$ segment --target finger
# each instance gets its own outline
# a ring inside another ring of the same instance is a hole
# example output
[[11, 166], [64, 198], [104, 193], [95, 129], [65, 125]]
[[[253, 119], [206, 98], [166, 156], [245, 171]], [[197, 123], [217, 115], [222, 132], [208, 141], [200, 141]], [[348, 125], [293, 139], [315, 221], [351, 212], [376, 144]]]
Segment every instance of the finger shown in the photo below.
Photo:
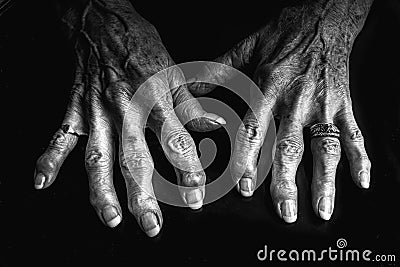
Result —
[[251, 63], [253, 56], [253, 52], [256, 47], [261, 32], [256, 32], [241, 41], [221, 56], [215, 59], [214, 61], [221, 64], [205, 64], [203, 71], [202, 69], [197, 80], [202, 81], [210, 81], [209, 83], [195, 82], [191, 82], [188, 86], [190, 93], [197, 97], [204, 95], [214, 90], [217, 86], [217, 84], [224, 84], [224, 82], [232, 78], [237, 72], [232, 72], [232, 68], [239, 69], [243, 69]]
[[323, 219], [328, 220], [330, 219], [334, 208], [335, 196], [335, 181], [336, 169], [340, 158], [341, 152], [340, 143], [338, 139], [334, 137], [318, 137], [311, 140], [311, 148], [313, 156], [313, 169], [312, 192], [312, 202], [315, 213]]
[[[125, 180], [127, 191], [129, 209], [136, 219], [142, 230], [150, 237], [156, 236], [160, 232], [163, 221], [162, 214], [155, 197], [152, 182], [152, 176], [154, 165], [144, 137], [144, 126], [146, 122], [144, 117], [142, 108], [139, 103], [130, 102], [130, 98], [123, 92], [128, 92], [132, 91], [128, 83], [112, 81], [106, 95], [106, 99], [115, 116], [114, 120], [120, 136], [119, 159], [122, 174]], [[125, 135], [122, 140], [122, 133]], [[124, 121], [125, 112], [127, 114]]]
[[186, 124], [189, 129], [192, 130], [201, 132], [210, 131], [214, 130], [218, 128], [222, 125], [226, 124], [226, 122], [223, 118], [218, 115], [204, 111], [200, 103], [190, 93], [185, 84], [177, 89], [172, 91], [173, 98], [174, 102], [175, 111], [182, 124]]
[[190, 135], [182, 125], [176, 116], [173, 109], [171, 109], [162, 115], [159, 114], [155, 124], [158, 124], [154, 128], [162, 146], [166, 156], [174, 167], [177, 175], [179, 190], [184, 201], [191, 209], [198, 209], [202, 207], [205, 194], [204, 186], [206, 181], [204, 172], [197, 154], [195, 144]]
[[237, 183], [237, 189], [242, 196], [249, 197], [253, 195], [257, 177], [257, 161], [260, 150], [263, 144], [266, 133], [267, 132], [271, 116], [271, 111], [272, 101], [263, 98], [258, 100], [254, 105], [252, 109], [248, 111], [243, 121], [243, 125], [239, 129], [236, 138], [231, 168], [234, 181]]
[[146, 144], [143, 129], [130, 126], [125, 141], [121, 141], [120, 154], [120, 162], [121, 170], [127, 186], [128, 204], [129, 209], [134, 216], [144, 232], [151, 237], [155, 236], [160, 232], [162, 225], [162, 216], [160, 208], [156, 200], [152, 184], [152, 177], [154, 166], [149, 150]]
[[295, 181], [297, 168], [301, 160], [304, 149], [302, 126], [300, 122], [285, 118], [281, 120], [277, 136], [275, 156], [273, 164], [272, 178], [270, 188], [271, 195], [278, 214], [282, 218], [289, 223], [295, 222], [297, 218], [297, 187]]
[[94, 122], [91, 128], [88, 142], [86, 150], [85, 161], [86, 170], [88, 175], [90, 195], [90, 202], [95, 209], [99, 217], [104, 223], [110, 227], [114, 227], [118, 225], [122, 219], [122, 213], [113, 184], [113, 163], [114, 153], [113, 142], [111, 132], [111, 128], [108, 122], [106, 122], [107, 126]]
[[[181, 123], [177, 116], [173, 107], [173, 101], [169, 84], [167, 79], [163, 75], [159, 75], [143, 85], [148, 87], [142, 91], [146, 96], [145, 100], [147, 104], [141, 105], [151, 111], [149, 120], [149, 124], [157, 135], [166, 156], [175, 168], [178, 178], [178, 188], [184, 201], [190, 208], [195, 209], [202, 207], [204, 194], [205, 175], [197, 155], [197, 151], [193, 140]], [[135, 96], [142, 93], [136, 92]]]
[[78, 140], [78, 136], [86, 133], [86, 129], [82, 114], [81, 101], [84, 88], [82, 80], [82, 75], [80, 71], [76, 72], [74, 85], [72, 89], [71, 98], [61, 128], [57, 130], [46, 150], [39, 158], [36, 163], [36, 167], [34, 177], [35, 189], [41, 189], [50, 186], [54, 181], [64, 161], [75, 146]]
[[177, 66], [172, 66], [167, 70], [170, 83], [171, 92], [173, 100], [175, 111], [182, 124], [186, 124], [189, 129], [202, 132], [214, 130], [220, 127], [221, 124], [226, 124], [225, 120], [221, 117], [215, 114], [204, 111], [202, 107], [198, 101], [191, 95], [187, 88], [186, 84], [186, 80], [184, 75], [181, 69]]
[[100, 80], [97, 74], [91, 73], [89, 76], [89, 82], [90, 86], [86, 100], [87, 114], [90, 127], [89, 136], [85, 154], [85, 165], [89, 181], [90, 201], [101, 221], [106, 225], [112, 228], [117, 226], [122, 221], [122, 211], [114, 188], [113, 181], [114, 148], [113, 140], [112, 125], [110, 120], [104, 109], [99, 97], [100, 87]]
[[350, 107], [350, 109], [338, 118], [338, 126], [341, 132], [341, 141], [350, 165], [351, 174], [354, 181], [359, 187], [364, 188], [369, 188], [370, 182], [370, 177], [371, 163], [367, 154], [364, 143], [364, 139], [360, 129], [357, 124], [352, 111]]

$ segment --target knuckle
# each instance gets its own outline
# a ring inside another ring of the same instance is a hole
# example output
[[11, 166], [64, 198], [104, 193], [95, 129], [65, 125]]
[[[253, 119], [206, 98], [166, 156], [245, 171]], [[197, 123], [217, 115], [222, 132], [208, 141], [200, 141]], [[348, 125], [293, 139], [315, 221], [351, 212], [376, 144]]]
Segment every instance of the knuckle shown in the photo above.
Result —
[[349, 140], [353, 142], [362, 143], [364, 142], [364, 138], [361, 131], [358, 127], [353, 127], [349, 132]]
[[183, 185], [194, 187], [195, 186], [203, 185], [205, 182], [206, 178], [205, 177], [205, 173], [202, 171], [198, 171], [200, 172], [188, 172], [183, 174], [182, 177], [182, 181]]
[[136, 216], [140, 216], [142, 214], [147, 211], [153, 210], [156, 211], [160, 208], [158, 208], [157, 200], [152, 196], [145, 192], [141, 190], [136, 190], [128, 193], [128, 208], [131, 213]]
[[299, 138], [284, 138], [278, 142], [276, 147], [277, 149], [278, 154], [276, 155], [280, 155], [290, 160], [297, 160], [301, 158], [304, 150], [304, 145], [302, 141], [301, 142]]
[[251, 178], [251, 179], [255, 177], [257, 174], [257, 169], [255, 165], [253, 164], [248, 164], [246, 167], [245, 171], [242, 176], [242, 178]]
[[121, 167], [128, 170], [128, 166], [132, 168], [133, 169], [143, 169], [151, 170], [154, 168], [154, 164], [149, 152], [145, 151], [134, 151], [136, 152], [132, 152], [124, 153], [121, 158]]
[[323, 192], [325, 194], [334, 194], [335, 192], [335, 184], [334, 180], [326, 178], [322, 178], [315, 181], [314, 188], [318, 190], [319, 192]]
[[277, 183], [271, 183], [271, 189], [272, 195], [277, 197], [281, 196], [288, 197], [293, 197], [293, 198], [297, 197], [297, 188], [296, 184], [292, 181], [284, 180], [280, 181], [275, 182]]
[[68, 141], [64, 132], [60, 130], [53, 135], [53, 136], [49, 144], [49, 148], [56, 151], [60, 152], [66, 148], [68, 144]]
[[167, 143], [169, 148], [180, 155], [186, 156], [190, 156], [193, 152], [195, 147], [194, 142], [191, 137], [187, 132], [180, 131], [176, 133], [171, 133], [169, 137], [167, 137]]
[[339, 140], [335, 138], [324, 138], [322, 139], [317, 141], [317, 150], [319, 153], [332, 155], [335, 156], [340, 156], [341, 152], [341, 148]]
[[133, 134], [126, 137], [125, 138], [125, 144], [124, 151], [126, 151], [128, 153], [139, 151], [146, 151], [146, 143], [144, 139], [140, 137], [137, 136], [140, 134]]
[[243, 144], [248, 144], [246, 145], [252, 146], [258, 144], [259, 144], [262, 139], [262, 132], [257, 122], [252, 121], [248, 122], [244, 125], [245, 126], [239, 129], [237, 137], [237, 141]]
[[125, 160], [121, 161], [124, 163], [121, 165], [126, 165], [128, 164], [135, 169], [139, 169], [150, 168], [154, 166], [153, 160], [151, 158], [148, 152], [130, 152], [132, 153], [127, 153], [125, 156]]
[[125, 150], [121, 150], [120, 157], [120, 165], [123, 170], [126, 171], [130, 168], [137, 170], [148, 171], [152, 171], [154, 167], [154, 163], [150, 154], [146, 149], [145, 142], [139, 138], [135, 136], [128, 136], [126, 142], [127, 142]]
[[130, 203], [135, 205], [136, 206], [143, 206], [142, 204], [153, 200], [153, 196], [143, 189], [139, 184], [135, 183], [132, 183], [128, 188], [127, 196]]
[[110, 166], [111, 158], [109, 154], [102, 151], [96, 148], [92, 149], [90, 149], [86, 152], [85, 159], [85, 165], [88, 170], [97, 169], [104, 169], [109, 167]]

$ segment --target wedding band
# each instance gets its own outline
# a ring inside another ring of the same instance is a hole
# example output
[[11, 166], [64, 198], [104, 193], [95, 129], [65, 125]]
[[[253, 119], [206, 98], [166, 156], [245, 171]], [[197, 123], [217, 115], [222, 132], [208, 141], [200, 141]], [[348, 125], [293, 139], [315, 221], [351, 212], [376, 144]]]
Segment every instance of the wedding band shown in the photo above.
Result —
[[311, 126], [310, 129], [311, 138], [324, 137], [332, 137], [339, 138], [340, 136], [340, 130], [332, 123], [318, 123]]

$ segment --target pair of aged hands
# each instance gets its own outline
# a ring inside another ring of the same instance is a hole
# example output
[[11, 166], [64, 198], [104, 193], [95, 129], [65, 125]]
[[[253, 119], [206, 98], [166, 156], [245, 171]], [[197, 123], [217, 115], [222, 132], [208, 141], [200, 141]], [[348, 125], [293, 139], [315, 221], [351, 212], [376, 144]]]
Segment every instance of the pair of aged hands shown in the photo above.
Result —
[[[156, 236], [162, 227], [162, 214], [153, 193], [152, 176], [154, 165], [144, 137], [144, 129], [147, 125], [156, 133], [167, 157], [175, 165], [178, 185], [192, 188], [182, 192], [182, 198], [189, 207], [197, 209], [203, 206], [205, 175], [198, 158], [194, 141], [181, 123], [197, 117], [185, 126], [196, 131], [207, 131], [215, 129], [226, 123], [220, 116], [204, 111], [196, 99], [191, 95], [199, 96], [213, 90], [215, 86], [195, 82], [182, 86], [172, 86], [181, 78], [172, 72], [162, 80], [147, 87], [146, 96], [155, 102], [148, 120], [144, 115], [148, 107], [143, 103], [133, 103], [134, 108], [128, 125], [123, 125], [124, 115], [131, 106], [130, 100], [141, 84], [154, 74], [174, 64], [154, 27], [137, 13], [128, 0], [90, 0], [80, 1], [64, 13], [63, 20], [69, 28], [69, 36], [74, 45], [76, 58], [76, 72], [70, 100], [62, 126], [55, 134], [47, 149], [37, 161], [35, 173], [35, 187], [42, 190], [53, 183], [63, 162], [76, 144], [80, 135], [89, 135], [85, 157], [85, 164], [89, 180], [90, 200], [101, 221], [110, 227], [118, 225], [123, 217], [113, 184], [113, 165], [115, 154], [119, 155], [120, 166], [126, 183], [129, 209], [147, 235]], [[349, 86], [349, 56], [354, 40], [361, 29], [367, 16], [372, 0], [319, 0], [299, 6], [284, 9], [280, 16], [221, 56], [216, 61], [239, 69], [250, 63], [257, 66], [253, 79], [264, 95], [264, 99], [252, 99], [256, 108], [247, 113], [237, 135], [232, 166], [235, 173], [245, 173], [236, 178], [238, 191], [245, 197], [252, 196], [255, 187], [258, 154], [263, 143], [269, 122], [266, 115], [272, 110], [274, 117], [280, 119], [270, 190], [278, 215], [289, 224], [297, 220], [297, 191], [295, 176], [304, 149], [303, 128], [318, 123], [334, 123], [341, 131], [340, 138], [328, 137], [312, 138], [311, 143], [313, 158], [312, 203], [315, 213], [324, 220], [329, 220], [334, 208], [336, 168], [340, 158], [342, 144], [350, 163], [351, 173], [356, 184], [362, 188], [369, 188], [371, 165], [366, 152], [362, 135], [353, 115]], [[229, 79], [229, 73], [223, 68], [207, 70], [212, 79]], [[122, 130], [127, 134], [127, 142], [121, 142]], [[114, 143], [119, 139], [119, 151], [115, 150]], [[176, 105], [182, 105], [180, 109], [173, 111]], [[160, 97], [167, 89], [169, 94]]]

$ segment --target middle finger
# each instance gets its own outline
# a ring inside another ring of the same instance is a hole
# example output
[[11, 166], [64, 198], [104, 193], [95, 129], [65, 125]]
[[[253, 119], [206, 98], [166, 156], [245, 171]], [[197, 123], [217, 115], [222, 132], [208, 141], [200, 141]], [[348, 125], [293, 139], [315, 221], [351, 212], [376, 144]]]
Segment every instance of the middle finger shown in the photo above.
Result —
[[272, 174], [272, 179], [270, 187], [271, 195], [278, 213], [282, 219], [289, 223], [295, 222], [297, 218], [297, 187], [295, 181], [295, 179], [297, 168], [301, 160], [304, 149], [302, 126], [302, 124], [298, 121], [285, 118], [281, 120], [277, 136], [277, 142]]

